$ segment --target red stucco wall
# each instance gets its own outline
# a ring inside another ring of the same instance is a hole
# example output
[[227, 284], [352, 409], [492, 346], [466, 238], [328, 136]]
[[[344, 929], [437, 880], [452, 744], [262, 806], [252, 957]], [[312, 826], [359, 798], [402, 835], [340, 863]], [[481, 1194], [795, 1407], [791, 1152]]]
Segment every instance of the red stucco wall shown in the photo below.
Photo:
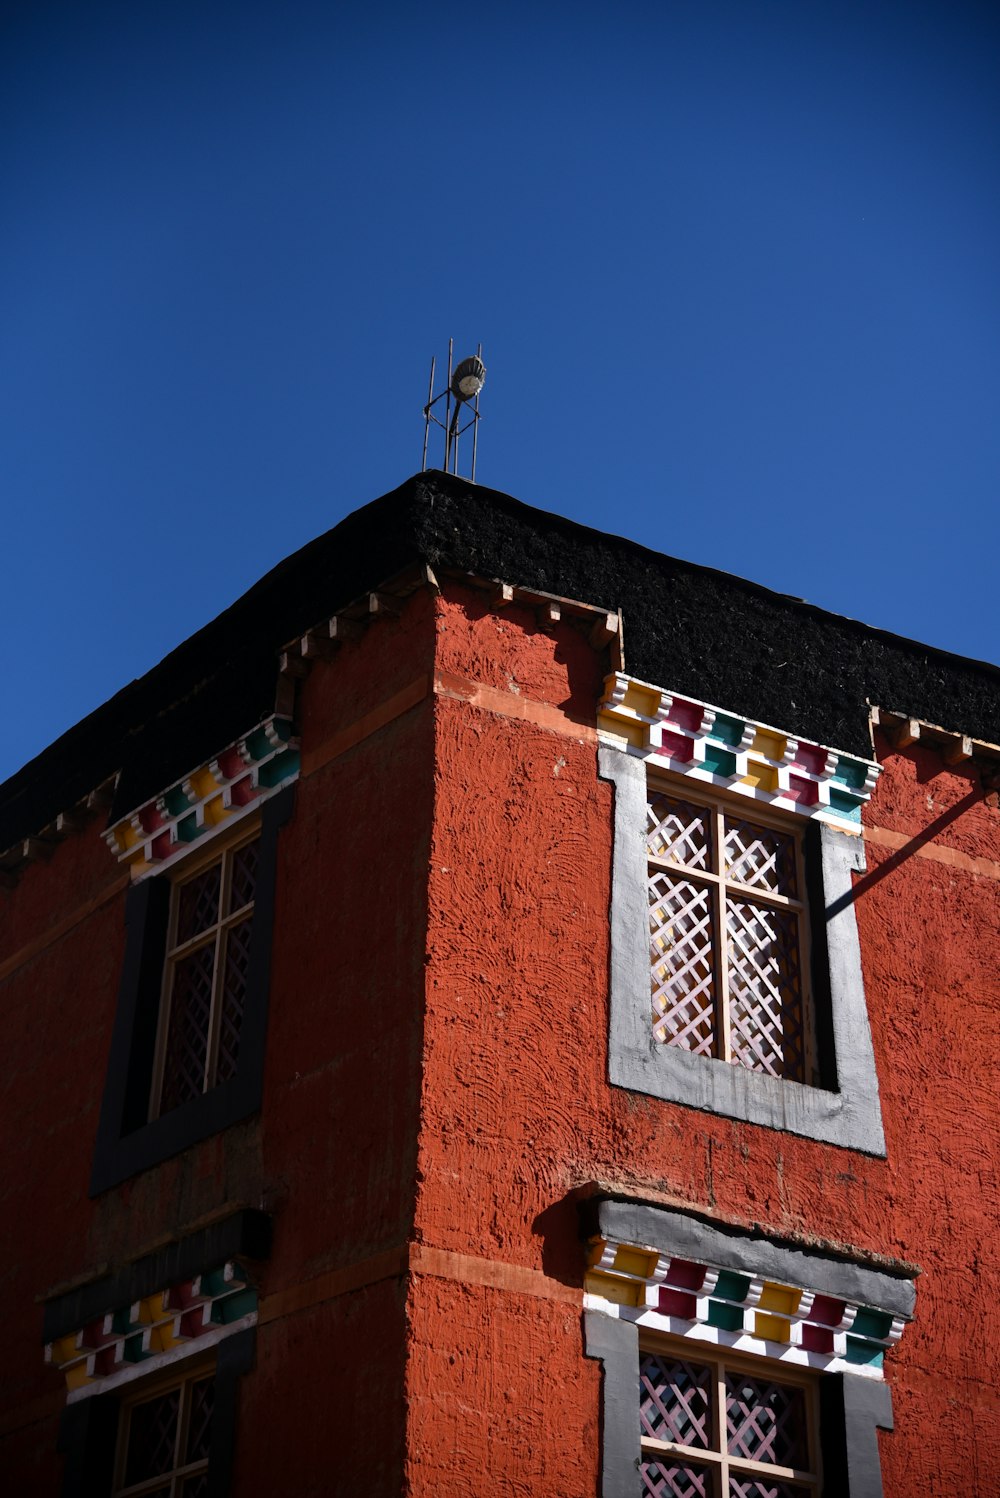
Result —
[[[264, 1207], [274, 1215], [273, 1257], [260, 1270], [259, 1364], [240, 1384], [238, 1494], [329, 1493], [332, 1441], [344, 1492], [399, 1494], [403, 1456], [404, 1276], [378, 1259], [406, 1242], [412, 1218], [422, 1016], [426, 865], [432, 791], [433, 715], [429, 696], [378, 726], [367, 719], [415, 679], [427, 684], [433, 637], [432, 600], [420, 593], [399, 619], [382, 620], [332, 662], [318, 664], [301, 688], [304, 768], [292, 818], [280, 838], [264, 1101], [261, 1113], [91, 1201], [87, 1191], [124, 945], [124, 889], [0, 982], [4, 1056], [2, 1104], [5, 1140], [0, 1239], [8, 1320], [0, 1420], [0, 1462], [5, 1488], [22, 1495], [59, 1493], [62, 1463], [54, 1451], [65, 1391], [60, 1374], [43, 1366], [39, 1296], [68, 1281], [119, 1266], [240, 1206]], [[0, 961], [22, 951], [59, 919], [122, 879], [94, 821], [0, 896]], [[375, 1268], [338, 1281], [339, 1269], [375, 1260]]]
[[[931, 753], [889, 754], [870, 813], [869, 877], [858, 897], [858, 916], [888, 1145], [885, 1161], [696, 1112], [607, 1085], [607, 988], [612, 789], [597, 777], [594, 741], [516, 718], [439, 698], [436, 805], [431, 861], [429, 959], [417, 1236], [427, 1246], [489, 1262], [476, 1272], [496, 1284], [465, 1289], [457, 1263], [416, 1279], [412, 1312], [410, 1477], [414, 1494], [465, 1495], [470, 1471], [489, 1471], [491, 1494], [596, 1492], [598, 1369], [582, 1357], [579, 1321], [557, 1296], [583, 1280], [573, 1189], [593, 1180], [787, 1236], [817, 1240], [920, 1264], [916, 1320], [887, 1362], [898, 1429], [883, 1442], [887, 1495], [948, 1490], [975, 1498], [996, 1492], [998, 1429], [995, 1388], [999, 1287], [991, 1250], [999, 1202], [994, 1172], [1000, 1145], [991, 1062], [998, 1005], [1000, 816], [979, 797], [932, 842], [986, 862], [975, 867], [936, 861], [920, 848], [877, 877], [891, 850], [874, 841], [881, 826], [913, 840], [979, 782], [975, 771], [949, 770]], [[438, 655], [444, 670], [478, 673], [516, 698], [572, 707], [596, 699], [603, 664], [569, 624], [545, 634], [528, 614], [487, 614], [475, 597], [454, 597], [443, 605]], [[528, 1271], [532, 1294], [501, 1288], [504, 1265]], [[945, 1407], [964, 1439], [929, 1442]], [[477, 1356], [476, 1317], [489, 1362]]]
[[[866, 817], [869, 875], [859, 882], [857, 910], [889, 1155], [880, 1161], [609, 1087], [606, 1076], [612, 787], [598, 778], [594, 714], [608, 660], [569, 618], [547, 631], [523, 605], [495, 609], [483, 593], [448, 582], [440, 599], [426, 589], [306, 678], [300, 691], [303, 767], [293, 818], [281, 838], [263, 1112], [91, 1202], [86, 1193], [122, 956], [124, 895], [117, 869], [91, 823], [0, 896], [0, 963], [37, 941], [40, 949], [0, 979], [5, 1066], [0, 1084], [7, 1152], [0, 1205], [0, 1242], [9, 1314], [0, 1433], [0, 1471], [18, 1494], [57, 1493], [61, 1463], [53, 1448], [63, 1397], [60, 1376], [42, 1366], [40, 1293], [126, 1261], [237, 1206], [263, 1206], [274, 1214], [274, 1255], [262, 1269], [257, 1370], [241, 1381], [235, 1494], [340, 1494], [594, 1498], [600, 1458], [600, 1367], [582, 1355], [582, 1252], [575, 1192], [589, 1181], [799, 1239], [816, 1239], [919, 1264], [916, 1320], [887, 1360], [897, 1431], [880, 1437], [888, 1498], [928, 1491], [986, 1498], [996, 1492], [997, 1192], [998, 1125], [991, 1065], [999, 1000], [1000, 813], [982, 799], [976, 770], [948, 769], [933, 752], [879, 748], [885, 769]], [[83, 909], [79, 923], [46, 945], [53, 923]]]

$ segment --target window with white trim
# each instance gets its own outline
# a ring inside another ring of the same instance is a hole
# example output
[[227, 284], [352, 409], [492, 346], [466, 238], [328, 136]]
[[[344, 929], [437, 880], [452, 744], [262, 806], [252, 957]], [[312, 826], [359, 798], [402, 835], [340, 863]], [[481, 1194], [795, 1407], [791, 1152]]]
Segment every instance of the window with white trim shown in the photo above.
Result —
[[724, 1357], [659, 1340], [640, 1342], [641, 1493], [647, 1498], [800, 1498], [820, 1492], [819, 1414], [816, 1378], [729, 1354]]
[[651, 779], [647, 793], [646, 853], [648, 876], [653, 1034], [656, 1041], [800, 1083], [812, 1079], [812, 1038], [808, 1002], [808, 934], [801, 832], [797, 826], [755, 815], [748, 819], [741, 804], [676, 791], [670, 784]]
[[260, 841], [257, 830], [175, 882], [172, 889], [150, 1117], [157, 1118], [237, 1075], [246, 996]]

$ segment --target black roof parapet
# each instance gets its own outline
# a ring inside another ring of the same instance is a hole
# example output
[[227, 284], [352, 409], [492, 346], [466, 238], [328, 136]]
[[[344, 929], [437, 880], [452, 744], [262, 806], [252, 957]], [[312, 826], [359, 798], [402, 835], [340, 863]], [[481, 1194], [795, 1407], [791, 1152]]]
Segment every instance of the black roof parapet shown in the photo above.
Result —
[[626, 668], [631, 675], [862, 756], [870, 754], [869, 702], [1000, 744], [1000, 672], [996, 667], [949, 654], [833, 614], [720, 571], [682, 561], [541, 510], [452, 475], [431, 471], [410, 478], [396, 490], [366, 505], [280, 563], [231, 606], [60, 738], [0, 787], [0, 850], [31, 836], [120, 770], [111, 813], [112, 822], [178, 779], [273, 711], [280, 649], [322, 619], [415, 563], [490, 578], [623, 612]]

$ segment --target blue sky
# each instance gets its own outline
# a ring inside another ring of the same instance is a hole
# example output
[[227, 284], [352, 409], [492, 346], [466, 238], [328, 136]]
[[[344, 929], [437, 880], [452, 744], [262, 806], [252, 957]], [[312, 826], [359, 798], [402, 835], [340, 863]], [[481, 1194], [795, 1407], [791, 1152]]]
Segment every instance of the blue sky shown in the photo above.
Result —
[[215, 614], [281, 557], [419, 468], [429, 356], [483, 345], [487, 366], [478, 478], [519, 498], [965, 655], [1000, 661], [993, 554], [1000, 461], [998, 350], [1000, 346], [1000, 14], [992, 4], [693, 0], [488, 6], [170, 3], [9, 4], [0, 21], [0, 427], [3, 454], [4, 680], [10, 725], [0, 755], [2, 778]]

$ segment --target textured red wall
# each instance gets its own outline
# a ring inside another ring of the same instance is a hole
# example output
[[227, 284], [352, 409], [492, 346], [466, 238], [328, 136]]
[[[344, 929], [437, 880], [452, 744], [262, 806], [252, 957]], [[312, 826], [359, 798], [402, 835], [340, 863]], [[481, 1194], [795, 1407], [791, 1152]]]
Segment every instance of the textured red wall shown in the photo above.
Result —
[[[605, 665], [569, 623], [547, 635], [525, 612], [488, 613], [476, 596], [453, 593], [440, 609], [439, 660], [443, 671], [477, 676], [511, 695], [492, 712], [453, 698], [437, 701], [437, 793], [431, 861], [428, 986], [417, 1230], [434, 1272], [416, 1276], [412, 1307], [410, 1475], [414, 1494], [466, 1495], [471, 1471], [491, 1474], [475, 1491], [505, 1494], [596, 1492], [598, 1368], [582, 1357], [579, 1317], [558, 1297], [583, 1279], [573, 1190], [589, 1180], [788, 1235], [919, 1263], [917, 1319], [887, 1362], [896, 1402], [897, 1433], [883, 1440], [887, 1495], [950, 1490], [975, 1498], [996, 1492], [997, 1273], [990, 1254], [997, 1215], [998, 1124], [991, 1065], [998, 1005], [1000, 817], [979, 798], [934, 837], [934, 849], [959, 849], [982, 865], [938, 862], [910, 842], [979, 783], [975, 771], [947, 770], [933, 754], [889, 754], [871, 811], [870, 876], [858, 897], [858, 915], [889, 1152], [885, 1161], [711, 1116], [607, 1085], [608, 965], [612, 795], [597, 776], [593, 738], [524, 720], [524, 699], [560, 706], [590, 722]], [[961, 1441], [931, 1442], [945, 1400], [959, 1430], [980, 1418], [976, 1477]], [[908, 852], [883, 879], [876, 876], [892, 853], [878, 827], [903, 835]], [[463, 1288], [469, 1255], [481, 1284]]]
[[[859, 884], [857, 908], [889, 1153], [884, 1162], [671, 1105], [607, 1085], [608, 964], [612, 791], [597, 775], [594, 711], [608, 663], [571, 620], [547, 632], [523, 606], [494, 610], [483, 594], [450, 583], [439, 600], [423, 591], [302, 684], [303, 771], [280, 857], [263, 1114], [90, 1202], [86, 1193], [123, 947], [123, 891], [108, 893], [121, 877], [91, 823], [0, 898], [0, 962], [37, 940], [40, 948], [0, 979], [5, 1067], [0, 1098], [7, 1140], [0, 1223], [8, 1312], [0, 1466], [12, 1492], [57, 1493], [60, 1463], [53, 1452], [63, 1387], [41, 1361], [39, 1292], [127, 1260], [240, 1204], [274, 1212], [274, 1255], [263, 1271], [257, 1371], [242, 1380], [236, 1494], [504, 1495], [587, 1498], [598, 1490], [600, 1368], [582, 1355], [582, 1258], [574, 1191], [590, 1181], [790, 1235], [919, 1263], [916, 1321], [887, 1360], [898, 1429], [881, 1440], [888, 1498], [926, 1491], [985, 1498], [996, 1492], [999, 1273], [994, 1262], [998, 1128], [992, 1065], [998, 1004], [1000, 813], [983, 802], [977, 777], [925, 751], [889, 752], [866, 827], [870, 873]], [[83, 909], [80, 922], [47, 944], [51, 924]]]
[[[333, 1440], [340, 1492], [398, 1495], [403, 1461], [404, 1275], [400, 1252], [411, 1227], [421, 1044], [427, 848], [432, 794], [433, 713], [428, 689], [434, 627], [432, 599], [420, 593], [399, 618], [382, 621], [302, 683], [303, 766], [292, 819], [280, 837], [264, 1102], [261, 1113], [91, 1201], [87, 1191], [124, 944], [124, 885], [95, 823], [59, 846], [48, 864], [29, 865], [17, 888], [0, 897], [0, 962], [117, 881], [119, 893], [0, 982], [4, 1054], [17, 1062], [2, 1069], [5, 1152], [0, 1232], [7, 1316], [0, 1468], [10, 1491], [28, 1495], [59, 1492], [61, 1463], [54, 1446], [65, 1392], [61, 1375], [42, 1364], [40, 1295], [67, 1281], [120, 1265], [239, 1206], [263, 1206], [274, 1213], [274, 1254], [263, 1268], [258, 1371], [241, 1382], [238, 1494], [329, 1493]], [[424, 693], [407, 711], [381, 709], [415, 681]], [[375, 1257], [375, 1267], [338, 1279], [338, 1270]]]

